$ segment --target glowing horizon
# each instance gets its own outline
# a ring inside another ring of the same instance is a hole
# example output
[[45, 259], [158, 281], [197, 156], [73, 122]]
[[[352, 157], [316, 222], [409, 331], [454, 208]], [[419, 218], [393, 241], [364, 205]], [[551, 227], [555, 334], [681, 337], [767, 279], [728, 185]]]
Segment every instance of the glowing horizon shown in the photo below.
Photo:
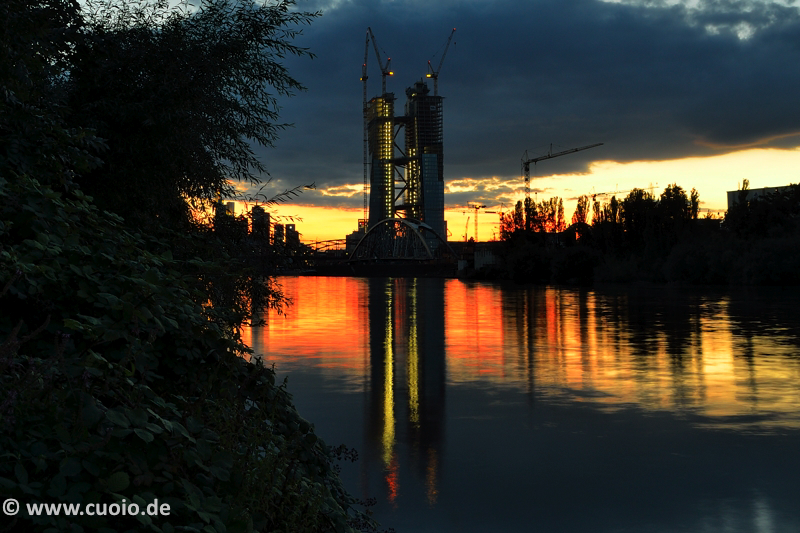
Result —
[[[751, 188], [774, 187], [800, 182], [800, 148], [784, 150], [778, 149], [755, 148], [720, 155], [660, 161], [636, 161], [632, 162], [598, 161], [591, 163], [587, 173], [540, 176], [531, 175], [532, 200], [541, 201], [556, 196], [564, 200], [565, 219], [569, 224], [578, 196], [596, 194], [599, 201], [608, 201], [613, 194], [622, 199], [633, 188], [651, 190], [656, 197], [670, 184], [676, 183], [688, 192], [694, 187], [700, 195], [701, 218], [706, 211], [722, 216], [727, 208], [727, 191], [737, 190], [746, 178]], [[474, 209], [468, 208], [464, 200], [474, 191], [475, 201], [488, 206], [478, 213], [478, 236], [480, 241], [490, 240], [498, 234], [499, 215], [486, 212], [510, 211], [516, 202], [524, 198], [522, 176], [495, 176], [478, 178], [465, 176], [446, 180], [445, 215], [449, 241], [459, 241], [474, 237]], [[334, 207], [315, 205], [311, 202], [281, 204], [270, 209], [274, 223], [295, 223], [303, 242], [343, 239], [358, 228], [358, 220], [364, 216], [362, 207]], [[348, 184], [304, 192], [302, 199], [306, 200], [317, 194], [327, 198], [340, 197], [345, 201], [353, 197], [361, 198], [361, 185]], [[244, 202], [237, 202], [236, 215], [245, 209]], [[547, 167], [543, 164], [536, 169], [541, 171]]]

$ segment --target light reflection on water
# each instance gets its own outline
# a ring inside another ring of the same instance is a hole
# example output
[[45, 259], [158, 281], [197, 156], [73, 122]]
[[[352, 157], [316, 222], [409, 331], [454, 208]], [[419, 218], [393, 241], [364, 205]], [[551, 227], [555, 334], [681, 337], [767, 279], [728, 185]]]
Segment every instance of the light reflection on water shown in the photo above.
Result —
[[[424, 313], [427, 327], [433, 317], [444, 325], [444, 332], [428, 332], [423, 349], [437, 350], [435, 333], [443, 333], [447, 385], [477, 383], [528, 390], [535, 385], [539, 394], [613, 404], [633, 405], [652, 410], [686, 411], [710, 417], [764, 417], [764, 424], [800, 427], [800, 373], [799, 340], [778, 323], [770, 326], [749, 321], [750, 331], [743, 331], [737, 322], [749, 319], [729, 315], [730, 295], [688, 297], [667, 294], [674, 301], [665, 303], [660, 294], [670, 290], [650, 287], [646, 296], [631, 299], [625, 292], [607, 293], [573, 289], [500, 287], [454, 280], [381, 280], [385, 308], [380, 329], [384, 366], [396, 366], [395, 357], [402, 358], [410, 384], [419, 380], [420, 343], [419, 316]], [[267, 325], [254, 335], [246, 331], [245, 340], [283, 372], [312, 367], [346, 377], [353, 390], [360, 390], [370, 382], [370, 349], [369, 280], [345, 278], [286, 278], [281, 279], [286, 293], [294, 303], [282, 315], [271, 313]], [[427, 295], [420, 296], [420, 283], [436, 284], [436, 296], [443, 295], [441, 305]], [[418, 388], [409, 389], [412, 420], [418, 423]], [[384, 390], [392, 389], [393, 382], [385, 381]]]
[[[745, 293], [691, 292], [665, 288], [605, 289], [527, 288], [446, 280], [319, 278], [282, 278], [283, 290], [294, 302], [284, 315], [270, 314], [266, 326], [246, 332], [245, 341], [289, 379], [300, 413], [314, 421], [323, 439], [355, 445], [362, 455], [358, 472], [344, 472], [345, 481], [360, 487], [363, 496], [378, 496], [377, 517], [400, 531], [477, 531], [501, 523], [504, 531], [528, 531], [531, 519], [561, 531], [761, 531], [795, 531], [799, 515], [788, 513], [777, 500], [799, 494], [796, 484], [788, 494], [781, 473], [794, 464], [800, 424], [800, 328], [792, 313], [797, 299], [791, 294], [757, 290]], [[578, 503], [582, 511], [563, 513], [566, 500]]]

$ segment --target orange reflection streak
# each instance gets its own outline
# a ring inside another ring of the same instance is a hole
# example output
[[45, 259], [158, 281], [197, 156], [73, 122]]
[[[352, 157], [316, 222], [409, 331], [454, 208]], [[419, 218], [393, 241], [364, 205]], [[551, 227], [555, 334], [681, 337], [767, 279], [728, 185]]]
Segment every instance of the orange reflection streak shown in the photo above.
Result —
[[503, 328], [499, 327], [502, 316], [502, 309], [499, 293], [490, 286], [468, 284], [450, 279], [446, 284], [445, 293], [445, 341], [447, 357], [448, 376], [450, 380], [461, 381], [467, 380], [477, 373], [478, 375], [504, 377], [508, 371], [505, 355]]
[[392, 505], [396, 505], [396, 501], [399, 491], [399, 466], [397, 456], [393, 454], [391, 462], [387, 466], [386, 480], [388, 492], [387, 498]]
[[364, 280], [320, 277], [283, 277], [279, 280], [285, 295], [292, 302], [283, 315], [273, 310], [268, 312], [266, 325], [255, 329], [246, 328], [242, 335], [243, 340], [254, 349], [254, 355], [263, 354], [266, 364], [275, 364], [278, 370], [298, 364], [306, 365], [311, 360], [317, 367], [337, 369], [352, 375], [362, 376], [366, 374], [368, 366], [368, 323], [366, 309], [368, 296]]
[[[447, 383], [488, 382], [498, 386], [523, 388], [541, 395], [599, 403], [610, 409], [634, 405], [642, 409], [684, 411], [712, 418], [755, 414], [763, 428], [778, 425], [800, 427], [800, 358], [796, 357], [797, 339], [749, 332], [745, 337], [729, 310], [730, 302], [722, 297], [704, 299], [696, 308], [680, 308], [668, 316], [656, 313], [635, 316], [642, 311], [631, 302], [631, 293], [609, 294], [593, 291], [558, 288], [507, 288], [494, 285], [444, 280], [444, 338]], [[368, 280], [352, 278], [280, 278], [285, 292], [294, 302], [285, 316], [270, 312], [267, 327], [243, 331], [243, 340], [277, 367], [309, 366], [334, 370], [364, 383], [370, 379]], [[380, 449], [387, 466], [396, 451], [396, 427], [419, 428], [424, 404], [420, 382], [431, 360], [418, 337], [427, 325], [422, 305], [424, 294], [413, 280], [393, 280], [387, 287], [390, 292], [387, 323], [380, 326], [389, 351], [380, 355], [382, 382], [370, 384], [380, 391], [383, 428]]]

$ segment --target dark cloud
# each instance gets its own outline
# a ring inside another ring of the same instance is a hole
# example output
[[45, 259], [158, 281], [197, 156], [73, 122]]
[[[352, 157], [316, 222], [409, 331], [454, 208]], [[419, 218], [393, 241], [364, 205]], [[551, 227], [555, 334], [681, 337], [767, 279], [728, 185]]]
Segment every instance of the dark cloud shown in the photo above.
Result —
[[[695, 8], [663, 2], [606, 3], [595, 0], [477, 1], [356, 0], [300, 3], [300, 8], [323, 9], [323, 13], [297, 40], [318, 56], [314, 59], [286, 59], [291, 71], [309, 90], [283, 102], [282, 118], [294, 124], [263, 157], [277, 183], [291, 185], [314, 182], [320, 187], [362, 183], [362, 88], [360, 79], [367, 25], [371, 27], [397, 74], [388, 80], [388, 89], [401, 98], [405, 88], [425, 75], [429, 58], [436, 66], [452, 26], [458, 28], [442, 69], [438, 90], [444, 96], [445, 178], [449, 181], [464, 177], [519, 176], [522, 153], [546, 154], [552, 142], [556, 151], [603, 141], [602, 147], [541, 163], [537, 173], [585, 172], [592, 160], [661, 160], [723, 152], [742, 145], [762, 143], [784, 147], [800, 145], [800, 110], [797, 100], [800, 87], [800, 17], [798, 9], [770, 2], [713, 0], [700, 2]], [[380, 91], [380, 75], [373, 50], [369, 47], [369, 97]], [[345, 199], [313, 193], [314, 204], [360, 206], [360, 195]], [[458, 193], [448, 195], [448, 204], [459, 204]], [[506, 191], [484, 191], [486, 199]]]

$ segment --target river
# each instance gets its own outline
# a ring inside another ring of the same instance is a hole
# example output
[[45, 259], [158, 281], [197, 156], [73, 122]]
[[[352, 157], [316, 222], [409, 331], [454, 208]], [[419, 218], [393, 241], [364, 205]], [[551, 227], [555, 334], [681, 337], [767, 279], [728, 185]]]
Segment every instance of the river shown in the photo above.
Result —
[[345, 444], [359, 451], [359, 461], [342, 465], [342, 477], [352, 495], [377, 499], [372, 511], [383, 527], [402, 532], [713, 532], [778, 533], [800, 531], [800, 292], [765, 288], [730, 290], [656, 287], [578, 288], [534, 287], [440, 279], [389, 279], [286, 277], [279, 280], [292, 303], [283, 314], [270, 312], [266, 325], [245, 331], [244, 340], [287, 380], [297, 408], [329, 445]]

